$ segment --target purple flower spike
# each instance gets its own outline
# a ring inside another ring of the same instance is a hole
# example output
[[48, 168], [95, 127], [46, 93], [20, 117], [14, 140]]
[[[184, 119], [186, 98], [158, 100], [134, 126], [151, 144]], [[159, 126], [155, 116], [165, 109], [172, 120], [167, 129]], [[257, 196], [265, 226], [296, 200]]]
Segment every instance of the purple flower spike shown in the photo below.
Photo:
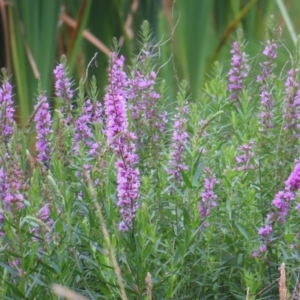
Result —
[[[144, 74], [147, 73], [139, 69], [132, 72], [132, 77], [129, 81], [129, 86], [128, 99], [129, 107], [131, 111], [133, 120], [138, 131], [137, 137], [140, 139], [144, 132], [146, 126], [146, 130], [152, 133], [157, 130], [162, 134], [164, 133], [166, 122], [167, 124], [167, 117], [166, 119], [167, 112], [159, 112], [158, 102], [161, 96], [155, 90], [155, 84], [156, 74], [153, 70], [150, 73]], [[146, 54], [143, 53], [139, 58], [139, 64], [142, 65], [146, 62]], [[158, 138], [157, 133], [154, 133], [153, 139], [155, 142]]]
[[263, 73], [257, 76], [257, 80], [261, 85], [260, 89], [261, 91], [260, 95], [261, 99], [261, 103], [262, 111], [260, 115], [261, 119], [260, 123], [262, 126], [261, 131], [266, 130], [273, 127], [273, 110], [274, 102], [272, 93], [273, 85], [273, 81], [269, 80], [275, 67], [274, 59], [277, 57], [277, 44], [273, 41], [267, 41], [267, 45], [262, 53], [266, 56], [266, 61], [260, 64]]
[[53, 72], [55, 77], [55, 93], [57, 97], [65, 98], [70, 101], [71, 100], [73, 96], [73, 92], [71, 89], [71, 83], [69, 78], [67, 78], [66, 73], [66, 71], [64, 65], [61, 63], [57, 65]]
[[240, 155], [236, 157], [237, 168], [236, 166], [234, 169], [234, 170], [239, 171], [245, 171], [254, 169], [254, 167], [252, 163], [251, 164], [251, 159], [254, 155], [252, 148], [254, 144], [253, 140], [248, 143], [250, 144], [246, 144], [239, 147], [239, 149]]
[[14, 112], [15, 110], [13, 106], [12, 93], [12, 87], [9, 82], [4, 82], [2, 86], [2, 88], [0, 88], [0, 135], [3, 140], [6, 141], [12, 136], [14, 119], [13, 120]]
[[37, 136], [36, 149], [38, 152], [38, 159], [39, 161], [48, 165], [51, 159], [51, 149], [50, 144], [49, 137], [52, 132], [51, 128], [52, 124], [51, 115], [50, 116], [49, 105], [46, 96], [40, 95], [38, 98], [38, 102], [34, 108], [38, 110], [34, 118], [36, 125]]
[[286, 90], [285, 108], [283, 117], [285, 121], [285, 125], [284, 129], [292, 131], [295, 138], [299, 138], [300, 120], [300, 87], [297, 81], [298, 70], [292, 69], [288, 72], [288, 76], [285, 84]]
[[171, 175], [175, 180], [178, 184], [181, 180], [181, 171], [188, 170], [188, 166], [184, 164], [184, 147], [188, 140], [188, 135], [186, 131], [187, 118], [189, 111], [189, 107], [187, 101], [182, 108], [176, 108], [177, 112], [175, 116], [174, 126], [174, 130], [172, 140], [172, 147], [171, 158], [169, 162], [169, 166], [167, 169], [167, 173]]
[[79, 142], [81, 141], [84, 146], [88, 148], [91, 155], [95, 156], [100, 145], [94, 141], [94, 134], [89, 124], [93, 124], [97, 123], [102, 124], [103, 119], [102, 118], [102, 110], [103, 112], [102, 106], [100, 102], [97, 102], [95, 106], [90, 99], [86, 99], [88, 100], [85, 102], [81, 116], [79, 116], [75, 123], [74, 147], [75, 154], [79, 154]]
[[128, 122], [126, 112], [126, 97], [127, 78], [126, 74], [123, 70], [124, 60], [125, 60], [122, 55], [119, 59], [116, 53], [112, 53], [111, 66], [109, 70], [109, 84], [108, 91], [104, 97], [105, 105], [105, 111], [107, 118], [107, 127], [106, 132], [108, 140], [108, 143], [112, 143], [114, 149], [117, 153], [122, 147], [121, 140], [124, 138], [120, 137], [115, 139], [115, 136], [122, 132], [126, 131], [128, 126]]
[[249, 66], [247, 63], [247, 57], [246, 53], [241, 51], [240, 46], [236, 40], [233, 44], [232, 49], [230, 52], [232, 55], [231, 64], [231, 68], [228, 74], [229, 76], [229, 80], [228, 89], [231, 93], [230, 97], [230, 101], [235, 101], [237, 100], [239, 96], [239, 92], [244, 88], [243, 80], [247, 77], [249, 70]]
[[126, 99], [127, 79], [126, 74], [123, 70], [124, 58], [122, 55], [119, 59], [116, 53], [113, 53], [109, 70], [109, 83], [108, 90], [104, 98], [105, 102], [105, 112], [107, 120], [106, 133], [108, 142], [116, 154], [119, 158], [116, 163], [117, 173], [117, 185], [118, 205], [123, 219], [119, 225], [119, 230], [126, 231], [133, 227], [133, 222], [138, 206], [139, 188], [140, 184], [139, 175], [139, 171], [137, 167], [138, 157], [136, 154], [135, 144], [133, 142], [136, 138], [134, 134], [128, 131], [128, 122], [126, 110]]
[[[11, 211], [11, 209], [16, 210], [20, 210], [25, 205], [23, 204], [24, 196], [22, 190], [24, 186], [24, 176], [18, 165], [14, 163], [11, 160], [8, 162], [11, 166], [10, 171], [4, 167], [0, 168], [0, 197], [3, 201], [3, 206], [1, 207], [7, 211]], [[0, 228], [1, 230], [1, 223]]]
[[210, 168], [207, 167], [204, 172], [207, 176], [204, 181], [204, 190], [201, 196], [201, 203], [198, 204], [198, 208], [200, 215], [201, 218], [204, 218], [210, 215], [210, 209], [217, 206], [216, 202], [214, 201], [217, 199], [217, 195], [213, 192], [214, 187], [218, 182], [215, 176], [210, 169]]

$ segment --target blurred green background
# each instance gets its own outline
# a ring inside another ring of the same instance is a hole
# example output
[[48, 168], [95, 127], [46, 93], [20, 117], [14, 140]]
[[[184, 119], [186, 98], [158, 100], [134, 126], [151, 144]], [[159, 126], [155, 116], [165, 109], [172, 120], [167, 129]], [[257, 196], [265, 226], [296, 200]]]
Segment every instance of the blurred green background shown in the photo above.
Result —
[[[247, 43], [247, 52], [252, 56], [261, 52], [266, 30], [266, 23], [270, 15], [274, 15], [276, 21], [282, 30], [282, 37], [279, 30], [275, 31], [278, 36], [292, 52], [300, 26], [300, 22], [298, 18], [299, 0], [152, 0], [12, 0], [8, 1], [0, 0], [1, 18], [0, 38], [1, 42], [0, 65], [7, 69], [13, 83], [17, 110], [17, 123], [24, 125], [30, 114], [36, 101], [38, 78], [40, 78], [42, 87], [50, 98], [53, 93], [53, 78], [52, 71], [62, 54], [67, 54], [70, 73], [75, 81], [85, 76], [88, 64], [89, 76], [96, 75], [100, 91], [98, 99], [102, 97], [106, 83], [106, 70], [113, 37], [117, 38], [121, 51], [127, 58], [138, 51], [139, 28], [143, 20], [148, 20], [153, 30], [153, 42], [161, 44], [159, 55], [159, 63], [165, 65], [160, 70], [159, 76], [167, 81], [167, 97], [171, 103], [177, 89], [177, 81], [184, 78], [189, 81], [191, 92], [196, 100], [205, 78], [211, 74], [211, 67], [214, 60], [221, 60], [226, 71], [229, 67], [230, 59], [229, 50], [238, 27], [243, 29]], [[288, 56], [288, 51], [281, 51], [278, 64], [283, 66]], [[96, 53], [96, 58], [92, 60]]]

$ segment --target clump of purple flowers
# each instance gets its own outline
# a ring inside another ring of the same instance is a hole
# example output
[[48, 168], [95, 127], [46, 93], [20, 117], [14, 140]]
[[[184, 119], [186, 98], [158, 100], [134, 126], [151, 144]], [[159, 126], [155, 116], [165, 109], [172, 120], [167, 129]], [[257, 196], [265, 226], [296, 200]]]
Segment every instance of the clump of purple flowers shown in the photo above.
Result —
[[257, 82], [261, 84], [260, 91], [261, 91], [260, 95], [262, 108], [262, 111], [260, 115], [261, 119], [260, 123], [261, 123], [263, 127], [261, 130], [271, 128], [273, 127], [273, 111], [274, 102], [272, 94], [272, 91], [274, 83], [274, 76], [271, 75], [275, 67], [274, 59], [277, 57], [277, 44], [273, 41], [267, 41], [267, 45], [262, 53], [266, 56], [266, 61], [260, 64], [263, 73], [257, 76]]
[[300, 125], [299, 123], [300, 119], [300, 92], [299, 83], [297, 82], [298, 70], [294, 69], [292, 69], [288, 71], [288, 76], [285, 84], [286, 90], [286, 94], [287, 96], [285, 100], [285, 109], [283, 117], [285, 121], [285, 125], [284, 129], [287, 130], [291, 130], [293, 133], [295, 137], [299, 137], [299, 133]]
[[108, 142], [113, 149], [118, 158], [116, 163], [117, 173], [117, 182], [118, 188], [117, 192], [118, 196], [118, 204], [123, 219], [119, 225], [119, 230], [126, 231], [133, 227], [133, 222], [138, 205], [137, 200], [139, 196], [139, 185], [140, 187], [139, 171], [137, 167], [138, 158], [133, 141], [136, 139], [135, 135], [128, 130], [128, 121], [126, 111], [126, 89], [128, 83], [126, 73], [123, 71], [124, 59], [123, 55], [119, 58], [116, 53], [112, 53], [111, 62], [109, 70], [109, 84], [107, 92], [104, 98], [105, 103], [106, 125], [106, 133]]
[[184, 162], [184, 147], [188, 140], [188, 134], [186, 130], [187, 122], [187, 117], [189, 113], [189, 106], [186, 101], [183, 106], [176, 108], [178, 114], [175, 114], [174, 129], [172, 140], [171, 150], [171, 158], [168, 164], [167, 173], [171, 175], [175, 180], [178, 184], [182, 179], [181, 172], [188, 170], [188, 166]]
[[254, 144], [253, 140], [248, 143], [250, 144], [245, 144], [239, 147], [239, 151], [240, 153], [236, 158], [237, 167], [234, 168], [234, 170], [238, 171], [242, 171], [251, 170], [255, 168], [251, 162], [251, 159], [254, 155], [252, 148]]
[[247, 76], [249, 71], [249, 66], [247, 63], [247, 57], [246, 53], [241, 50], [241, 47], [237, 41], [236, 40], [233, 44], [232, 49], [230, 52], [232, 55], [231, 64], [231, 68], [228, 74], [229, 76], [229, 80], [228, 89], [230, 92], [230, 101], [235, 101], [238, 99], [240, 91], [242, 91], [244, 87], [244, 82], [243, 84], [244, 78], [248, 77]]
[[0, 136], [4, 142], [7, 142], [10, 137], [12, 136], [14, 119], [13, 120], [15, 110], [13, 106], [12, 93], [12, 87], [10, 83], [6, 80], [5, 80], [1, 88], [0, 89]]
[[41, 94], [38, 98], [38, 101], [34, 109], [37, 110], [36, 114], [34, 118], [36, 125], [37, 136], [36, 149], [38, 152], [38, 160], [46, 165], [48, 165], [51, 159], [50, 135], [52, 132], [52, 122], [48, 104], [47, 99], [45, 95]]
[[215, 176], [212, 172], [208, 166], [204, 171], [207, 177], [204, 180], [204, 190], [202, 194], [201, 195], [201, 202], [199, 202], [198, 207], [199, 212], [201, 218], [205, 218], [209, 216], [211, 208], [216, 207], [217, 205], [215, 201], [217, 199], [217, 195], [213, 192], [214, 187], [218, 182], [218, 181]]

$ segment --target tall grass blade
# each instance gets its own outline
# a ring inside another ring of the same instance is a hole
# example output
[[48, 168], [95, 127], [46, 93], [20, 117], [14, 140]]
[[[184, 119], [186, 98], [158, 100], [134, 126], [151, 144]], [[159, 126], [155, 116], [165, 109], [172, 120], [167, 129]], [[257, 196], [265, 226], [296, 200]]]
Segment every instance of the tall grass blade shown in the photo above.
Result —
[[287, 26], [287, 28], [291, 37], [293, 41], [294, 45], [296, 45], [297, 41], [297, 35], [293, 25], [292, 20], [291, 20], [284, 4], [282, 0], [276, 0], [276, 2], [284, 20]]

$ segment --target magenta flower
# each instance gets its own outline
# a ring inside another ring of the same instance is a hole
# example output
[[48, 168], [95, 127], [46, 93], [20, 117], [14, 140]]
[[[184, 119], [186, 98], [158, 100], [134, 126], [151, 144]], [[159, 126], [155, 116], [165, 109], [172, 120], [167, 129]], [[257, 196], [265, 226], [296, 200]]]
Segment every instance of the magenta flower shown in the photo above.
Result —
[[137, 167], [138, 158], [135, 147], [134, 142], [133, 142], [136, 138], [134, 134], [128, 131], [128, 122], [126, 108], [127, 83], [128, 84], [126, 73], [123, 71], [124, 59], [122, 55], [119, 59], [116, 53], [112, 53], [111, 62], [109, 70], [109, 84], [107, 92], [104, 98], [105, 103], [106, 125], [106, 133], [108, 142], [114, 151], [118, 158], [116, 163], [117, 173], [117, 180], [118, 190], [117, 188], [118, 201], [117, 205], [119, 206], [121, 215], [123, 220], [119, 223], [119, 230], [126, 231], [133, 227], [133, 222], [138, 205], [139, 189], [140, 184], [139, 175], [139, 171]]
[[122, 55], [119, 59], [116, 53], [112, 53], [111, 64], [108, 75], [109, 79], [109, 83], [108, 90], [104, 98], [105, 104], [105, 112], [107, 119], [107, 124], [106, 133], [108, 140], [108, 144], [112, 143], [114, 150], [118, 153], [122, 148], [122, 140], [125, 138], [121, 136], [117, 138], [114, 138], [122, 132], [127, 131], [128, 125], [126, 110], [126, 98], [127, 78], [126, 74], [123, 70], [124, 60], [125, 60]]
[[40, 95], [38, 98], [38, 102], [35, 107], [35, 109], [38, 109], [34, 118], [36, 125], [37, 136], [36, 149], [38, 152], [38, 160], [44, 164], [48, 165], [51, 159], [50, 135], [52, 132], [52, 122], [48, 104], [46, 96]]

